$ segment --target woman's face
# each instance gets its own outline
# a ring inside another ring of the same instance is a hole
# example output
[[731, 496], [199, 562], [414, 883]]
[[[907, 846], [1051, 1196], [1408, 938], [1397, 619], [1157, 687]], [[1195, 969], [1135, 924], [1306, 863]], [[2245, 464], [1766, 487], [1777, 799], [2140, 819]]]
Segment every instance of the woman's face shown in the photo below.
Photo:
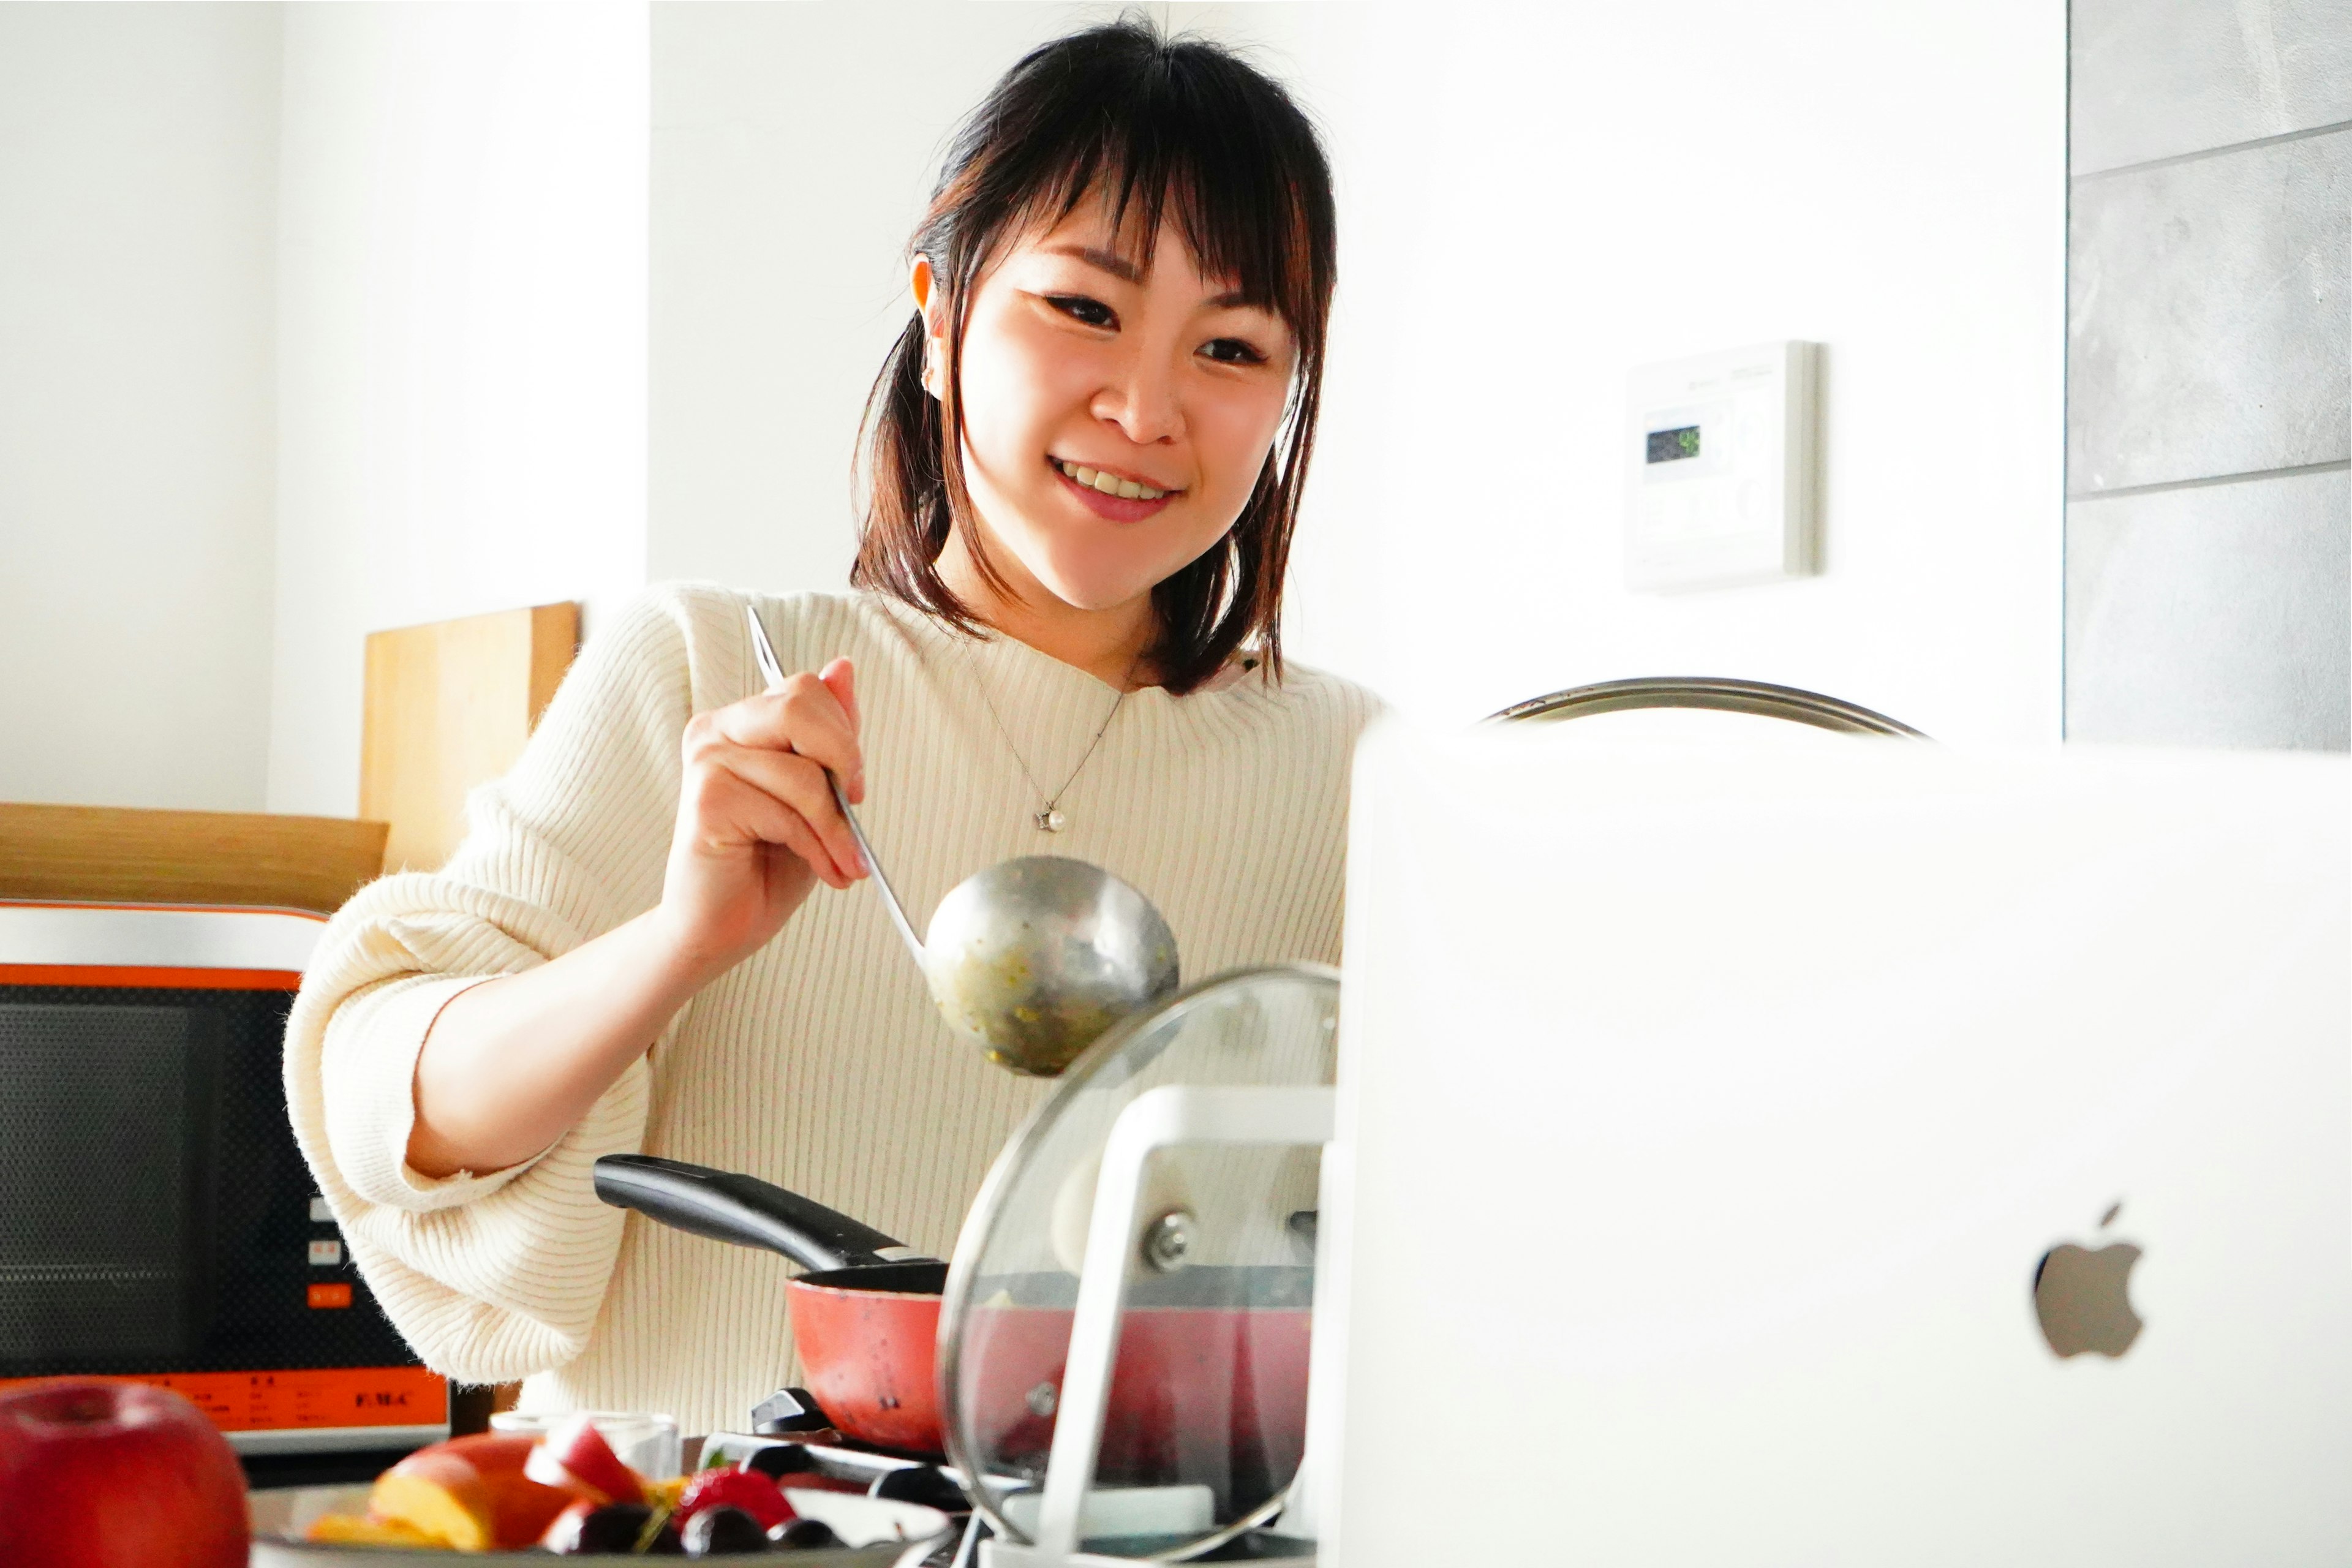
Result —
[[[1230, 530], [1253, 490], [1281, 423], [1295, 361], [1293, 337], [1277, 314], [1234, 300], [1225, 281], [1204, 279], [1172, 223], [1163, 227], [1150, 268], [1141, 267], [1133, 240], [1114, 234], [1106, 205], [1090, 201], [1054, 227], [1026, 235], [979, 279], [961, 349], [965, 476], [993, 562], [1025, 597], [1031, 584], [1076, 609], [1105, 610], [1129, 604], [1202, 554]], [[917, 290], [938, 348], [946, 323], [925, 265], [918, 262]]]

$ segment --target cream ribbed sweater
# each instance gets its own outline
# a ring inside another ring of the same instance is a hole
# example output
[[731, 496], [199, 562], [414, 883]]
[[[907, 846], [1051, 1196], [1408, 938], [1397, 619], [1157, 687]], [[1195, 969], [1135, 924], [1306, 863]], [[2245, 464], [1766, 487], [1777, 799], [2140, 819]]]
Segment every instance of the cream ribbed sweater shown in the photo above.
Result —
[[[657, 902], [680, 784], [680, 741], [688, 718], [760, 690], [738, 594], [699, 585], [653, 591], [589, 643], [512, 773], [469, 800], [469, 835], [444, 870], [380, 879], [339, 911], [322, 940], [288, 1025], [287, 1083], [296, 1133], [358, 1263], [394, 1321], [429, 1364], [469, 1382], [529, 1379], [527, 1406], [665, 1409], [690, 1433], [739, 1426], [791, 1368], [782, 1258], [691, 1237], [596, 1202], [589, 1171], [597, 1155], [635, 1150], [754, 1174], [817, 1198], [943, 1258], [990, 1161], [1041, 1091], [952, 1041], [870, 887], [815, 890], [774, 940], [703, 991], [570, 1133], [531, 1163], [484, 1176], [427, 1180], [405, 1166], [415, 1062], [436, 1011], [467, 984], [556, 957]], [[1035, 777], [1052, 788], [1076, 766], [1114, 698], [1100, 680], [1006, 637], [974, 641], [870, 595], [754, 599], [787, 669], [814, 669], [838, 654], [856, 661], [869, 794], [860, 816], [918, 925], [954, 883], [1003, 858], [1052, 851], [1097, 862], [1146, 892], [1171, 920], [1188, 982], [1246, 962], [1339, 959], [1347, 777], [1354, 741], [1374, 704], [1360, 688], [1296, 666], [1279, 688], [1247, 675], [1180, 699], [1152, 688], [1130, 695], [1062, 802], [1067, 830], [1047, 838], [1030, 821], [1041, 804], [982, 700], [983, 690]]]

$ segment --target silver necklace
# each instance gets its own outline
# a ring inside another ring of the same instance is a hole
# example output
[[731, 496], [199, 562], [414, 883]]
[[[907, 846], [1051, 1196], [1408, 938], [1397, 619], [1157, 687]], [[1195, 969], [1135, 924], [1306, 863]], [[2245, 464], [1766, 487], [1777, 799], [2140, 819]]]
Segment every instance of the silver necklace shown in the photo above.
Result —
[[986, 685], [974, 672], [974, 683], [999, 733], [1033, 790], [1045, 801], [1042, 809], [1031, 814], [1032, 824], [1040, 831], [1058, 834], [1066, 826], [1066, 818], [1057, 805], [1090, 761], [1124, 701], [1140, 653], [1130, 664], [1112, 704], [1079, 761], [1057, 790], [1048, 795], [1022, 754], [989, 694]]

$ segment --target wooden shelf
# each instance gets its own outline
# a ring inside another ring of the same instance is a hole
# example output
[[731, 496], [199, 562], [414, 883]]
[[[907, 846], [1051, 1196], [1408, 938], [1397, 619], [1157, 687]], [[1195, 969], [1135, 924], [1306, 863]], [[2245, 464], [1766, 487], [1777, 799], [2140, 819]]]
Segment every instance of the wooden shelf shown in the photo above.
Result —
[[383, 869], [387, 825], [383, 822], [307, 816], [0, 803], [0, 898], [39, 900], [260, 905], [331, 912]]

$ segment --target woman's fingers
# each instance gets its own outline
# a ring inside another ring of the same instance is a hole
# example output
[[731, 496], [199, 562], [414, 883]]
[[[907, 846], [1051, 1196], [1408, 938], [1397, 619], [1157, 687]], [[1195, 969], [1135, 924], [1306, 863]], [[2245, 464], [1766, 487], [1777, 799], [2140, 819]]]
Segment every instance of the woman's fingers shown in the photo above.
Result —
[[722, 837], [782, 847], [803, 860], [818, 879], [837, 889], [846, 889], [852, 880], [815, 829], [795, 810], [761, 784], [740, 774], [716, 760], [709, 769], [709, 782], [703, 797], [717, 820], [708, 825], [719, 829]]
[[[834, 696], [846, 716], [854, 736], [861, 729], [855, 687], [855, 670], [851, 659], [836, 657], [819, 672], [819, 679]], [[863, 804], [865, 788], [861, 749], [859, 760], [853, 772], [843, 775], [845, 787], [853, 802]]]
[[807, 823], [823, 842], [832, 860], [852, 879], [864, 875], [863, 863], [853, 837], [834, 796], [824, 771], [812, 757], [753, 747], [729, 748], [725, 764], [739, 776], [771, 794]]
[[[816, 759], [754, 745], [736, 745], [715, 733], [700, 740], [689, 760], [690, 808], [704, 837], [716, 842], [738, 842], [749, 836], [790, 847], [823, 874], [829, 868], [841, 874], [824, 879], [841, 887], [866, 874], [857, 845]], [[764, 818], [749, 818], [731, 808], [731, 798], [696, 788], [696, 780], [709, 786], [719, 773], [765, 795], [808, 829], [813, 839], [790, 839], [764, 829]]]
[[846, 783], [862, 770], [862, 758], [854, 721], [831, 687], [818, 676], [804, 673], [793, 675], [772, 692], [732, 704], [706, 716], [724, 739], [737, 744], [800, 753], [837, 773]]
[[698, 716], [688, 723], [685, 742], [688, 814], [696, 835], [712, 847], [760, 843], [780, 846], [805, 862], [816, 877], [840, 889], [866, 874], [864, 861], [826, 775], [836, 775], [852, 799], [863, 796], [863, 761], [857, 737], [854, 670], [847, 660], [836, 658], [817, 674], [793, 674], [766, 693]]

